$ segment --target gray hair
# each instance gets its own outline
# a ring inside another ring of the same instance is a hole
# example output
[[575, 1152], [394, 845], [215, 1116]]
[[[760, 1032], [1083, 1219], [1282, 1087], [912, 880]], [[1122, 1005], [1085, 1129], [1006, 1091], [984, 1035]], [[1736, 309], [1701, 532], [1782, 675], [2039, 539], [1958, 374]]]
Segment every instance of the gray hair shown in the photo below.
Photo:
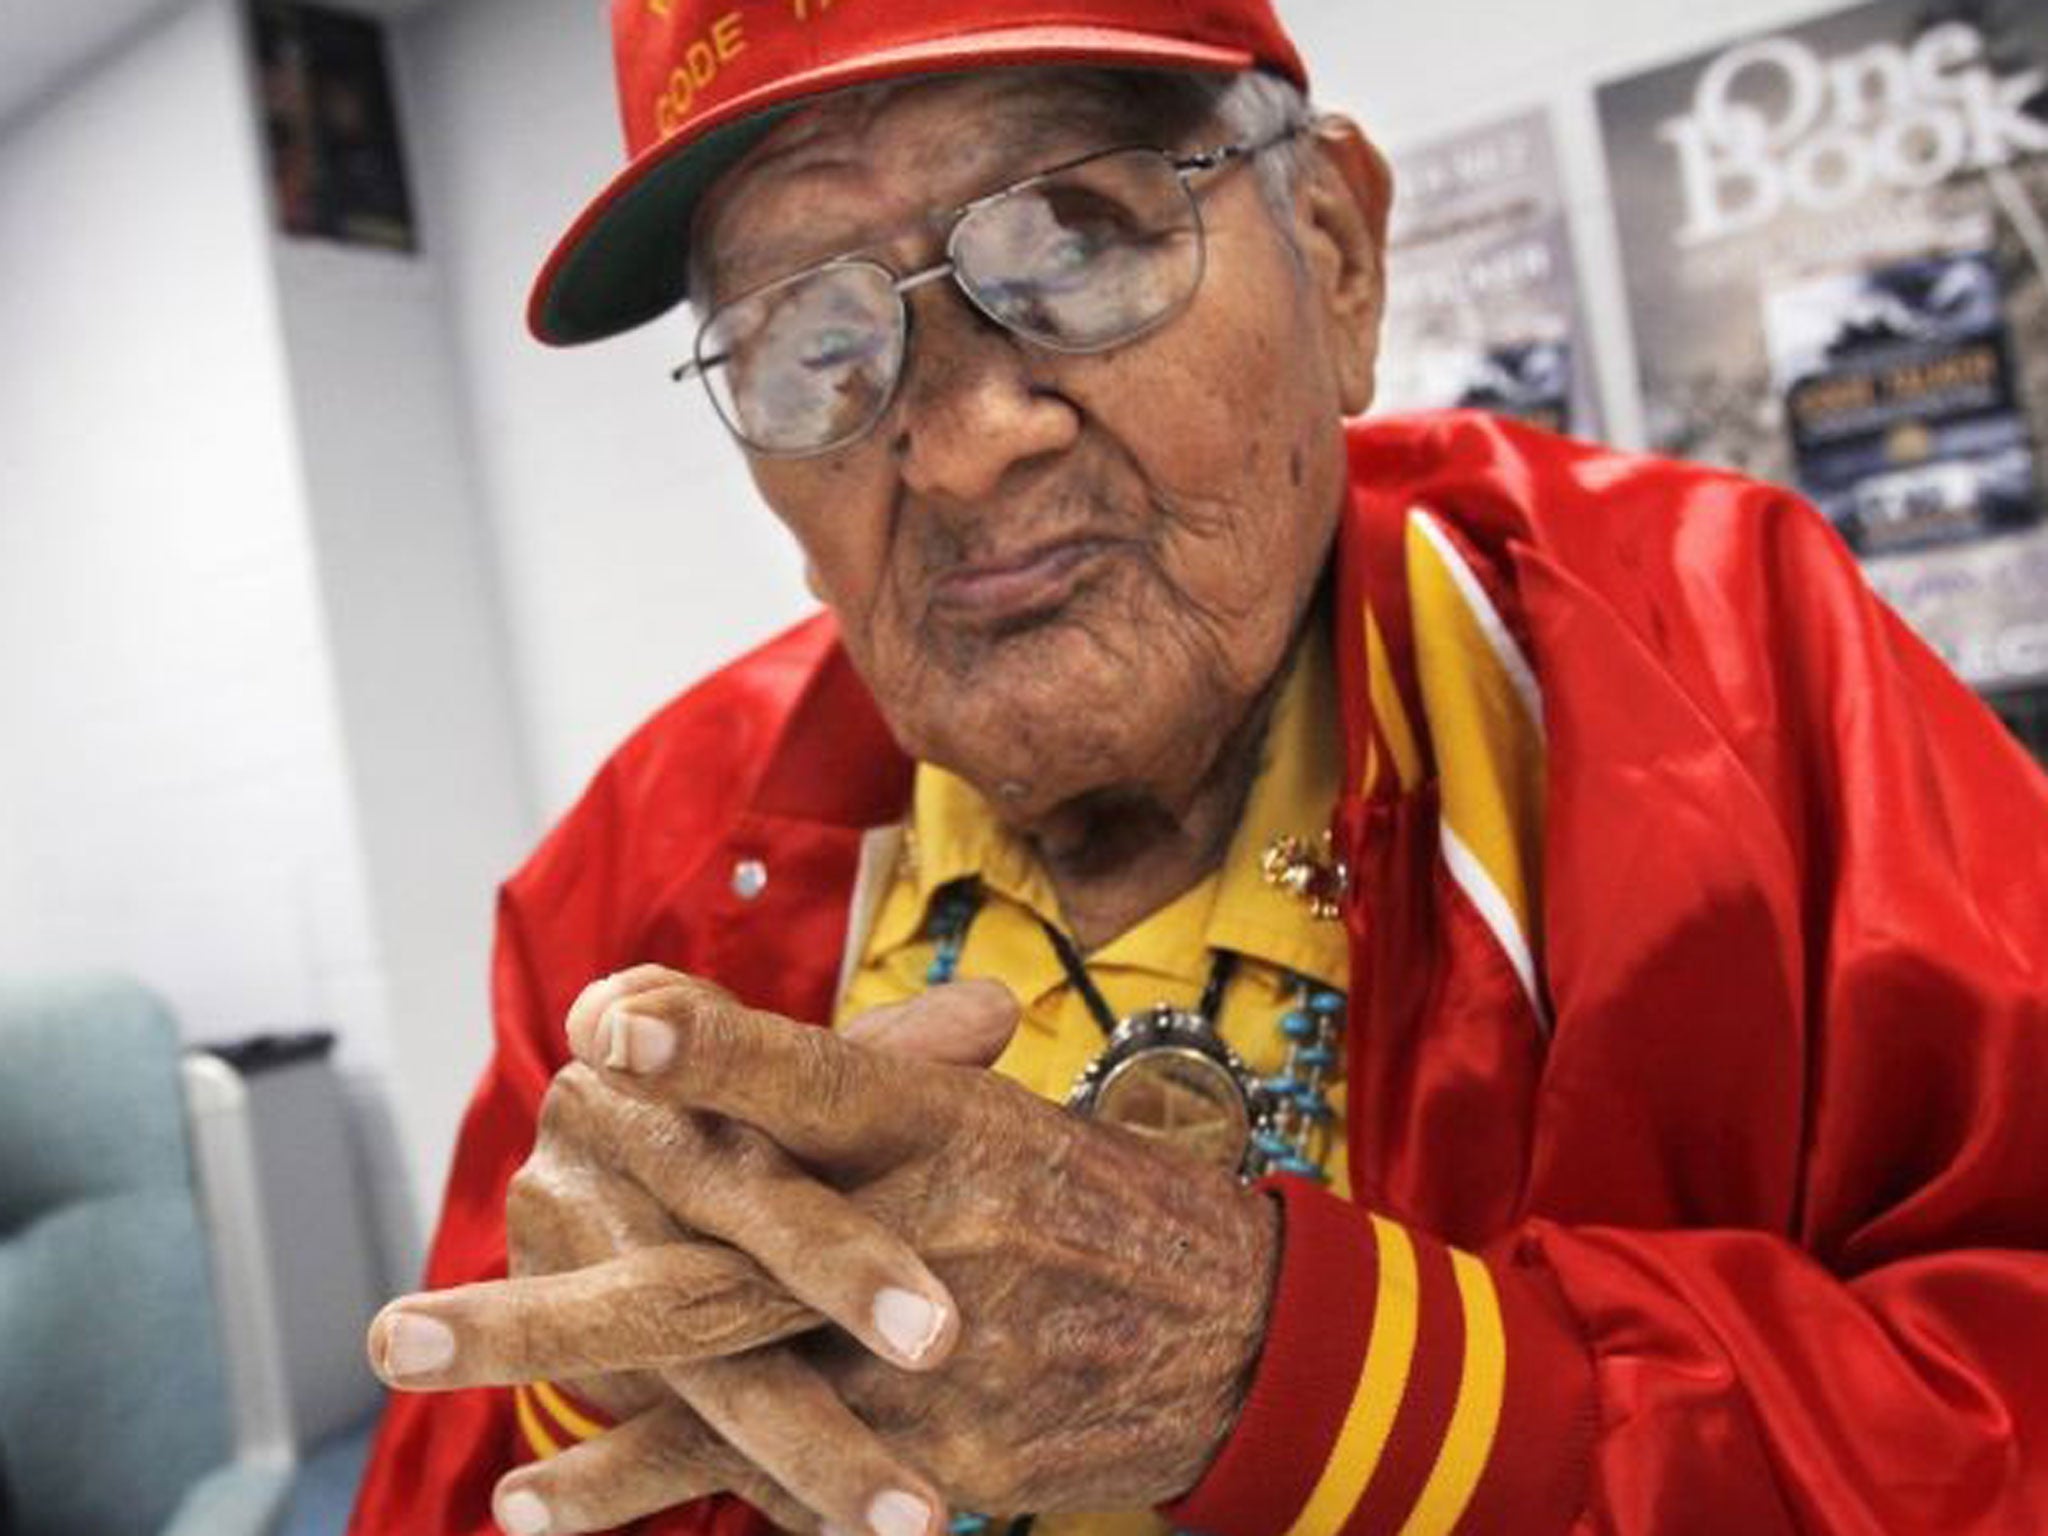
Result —
[[1113, 132], [1166, 149], [1211, 147], [1216, 140], [1272, 146], [1257, 159], [1257, 170], [1270, 209], [1285, 233], [1291, 221], [1294, 195], [1310, 152], [1301, 135], [1316, 120], [1316, 110], [1305, 93], [1286, 78], [1261, 70], [1233, 73], [1050, 66], [1042, 70], [1098, 105]]
[[1232, 76], [1206, 78], [1203, 85], [1215, 94], [1208, 115], [1234, 141], [1274, 144], [1256, 162], [1261, 185], [1272, 213], [1290, 239], [1293, 201], [1310, 152], [1301, 135], [1314, 123], [1317, 112], [1307, 95], [1289, 79], [1263, 71], [1252, 71]]

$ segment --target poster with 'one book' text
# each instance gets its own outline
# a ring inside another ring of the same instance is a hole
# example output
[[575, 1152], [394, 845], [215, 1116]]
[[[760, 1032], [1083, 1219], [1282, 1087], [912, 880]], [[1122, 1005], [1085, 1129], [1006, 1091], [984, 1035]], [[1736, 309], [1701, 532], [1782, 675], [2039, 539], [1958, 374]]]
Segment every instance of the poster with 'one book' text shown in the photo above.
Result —
[[1381, 410], [1478, 407], [1523, 419], [1550, 430], [1594, 437], [1600, 430], [1589, 347], [1584, 344], [1579, 290], [1549, 122], [1541, 112], [1531, 112], [1411, 148], [1395, 155], [1396, 195], [1389, 237], [1387, 296], [1378, 395]]
[[2048, 681], [2048, 533], [2042, 451], [2048, 444], [2048, 7], [2039, 0], [1879, 0], [1727, 45], [1601, 88], [1599, 99], [1648, 430], [1654, 447], [1794, 485], [1825, 513], [1862, 560], [1871, 583], [1973, 685], [1994, 692]]

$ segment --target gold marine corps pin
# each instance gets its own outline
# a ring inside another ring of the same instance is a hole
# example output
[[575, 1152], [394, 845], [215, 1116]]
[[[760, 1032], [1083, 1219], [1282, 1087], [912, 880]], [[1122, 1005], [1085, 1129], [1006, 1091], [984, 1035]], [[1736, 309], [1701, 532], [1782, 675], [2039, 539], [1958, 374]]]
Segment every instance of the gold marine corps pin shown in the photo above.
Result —
[[1265, 882], [1301, 901], [1316, 919], [1330, 921], [1339, 919], [1342, 901], [1349, 888], [1349, 868], [1336, 856], [1330, 831], [1325, 830], [1312, 840], [1292, 835], [1277, 836], [1267, 847], [1260, 862]]

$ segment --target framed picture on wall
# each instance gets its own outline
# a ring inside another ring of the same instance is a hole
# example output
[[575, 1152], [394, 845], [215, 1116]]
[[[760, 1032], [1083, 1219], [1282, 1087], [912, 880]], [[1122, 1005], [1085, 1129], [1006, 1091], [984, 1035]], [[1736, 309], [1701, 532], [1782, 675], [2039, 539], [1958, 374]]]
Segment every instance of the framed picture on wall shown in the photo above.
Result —
[[375, 19], [286, 0], [257, 0], [252, 9], [254, 41], [275, 221], [286, 235], [401, 251], [416, 250], [417, 238], [382, 27]]

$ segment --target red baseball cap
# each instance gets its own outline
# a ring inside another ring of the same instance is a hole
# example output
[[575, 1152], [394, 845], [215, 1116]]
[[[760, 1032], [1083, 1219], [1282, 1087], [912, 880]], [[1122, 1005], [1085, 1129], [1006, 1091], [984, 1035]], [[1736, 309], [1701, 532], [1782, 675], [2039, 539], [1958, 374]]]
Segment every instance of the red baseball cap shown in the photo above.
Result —
[[695, 203], [714, 181], [802, 103], [832, 91], [912, 76], [1005, 66], [1067, 64], [1237, 72], [1263, 66], [1307, 88], [1306, 70], [1268, 0], [796, 0], [613, 0], [614, 45], [629, 162], [560, 240], [536, 281], [527, 309], [530, 328], [544, 342], [566, 346], [619, 333], [666, 312], [686, 296], [688, 234]]

